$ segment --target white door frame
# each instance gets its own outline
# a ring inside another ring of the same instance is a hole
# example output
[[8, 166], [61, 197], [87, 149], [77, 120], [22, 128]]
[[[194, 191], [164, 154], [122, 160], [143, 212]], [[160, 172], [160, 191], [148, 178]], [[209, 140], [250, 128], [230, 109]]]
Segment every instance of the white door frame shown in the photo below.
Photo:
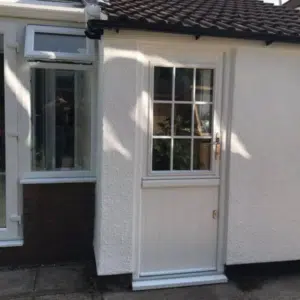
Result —
[[[233, 81], [234, 81], [233, 74], [234, 67], [235, 51], [231, 49], [225, 49], [221, 53], [221, 65], [218, 66], [222, 69], [222, 86], [218, 92], [221, 93], [222, 104], [221, 119], [221, 138], [222, 142], [220, 168], [220, 179], [218, 214], [217, 251], [216, 271], [207, 272], [203, 275], [214, 276], [204, 279], [202, 283], [222, 282], [226, 281], [226, 277], [223, 275], [226, 256], [227, 210], [228, 188], [229, 159], [230, 145], [231, 121]], [[145, 153], [148, 153], [147, 144], [141, 130], [139, 130], [136, 139], [136, 150], [135, 165], [139, 166], [136, 171], [135, 177], [137, 182], [134, 203], [134, 220], [133, 224], [134, 232], [133, 263], [133, 289], [155, 288], [155, 283], [152, 285], [147, 283], [139, 285], [137, 281], [141, 280], [139, 269], [140, 263], [140, 240], [141, 228], [140, 224], [141, 212], [141, 184], [140, 180], [147, 174], [147, 169], [145, 173]], [[149, 99], [146, 92], [144, 94], [145, 86], [150, 86], [148, 75], [145, 73], [149, 72], [149, 61], [152, 61], [147, 56], [141, 55], [140, 60], [145, 59], [138, 69], [137, 95], [142, 95], [137, 103], [137, 124], [145, 130], [148, 126], [143, 120], [148, 114], [148, 103]], [[157, 286], [162, 287], [196, 284], [200, 284], [201, 280], [197, 280], [193, 283], [188, 281], [180, 283], [176, 282], [176, 278], [168, 282], [168, 278], [164, 284], [164, 278], [158, 279]], [[147, 45], [144, 49], [144, 45], [139, 45], [142, 53], [147, 53], [147, 49], [157, 45]], [[175, 46], [171, 51], [186, 51], [186, 48], [179, 49], [183, 45], [179, 45], [176, 50]], [[170, 52], [171, 45], [164, 45]], [[216, 49], [211, 49], [213, 54]]]
[[4, 72], [5, 116], [5, 120], [6, 170], [5, 174], [6, 174], [6, 228], [0, 228], [0, 246], [18, 246], [22, 244], [20, 240], [21, 232], [22, 232], [20, 214], [21, 205], [19, 203], [20, 187], [18, 181], [18, 107], [19, 105], [17, 97], [19, 83], [17, 73], [17, 27], [15, 23], [10, 22], [0, 21], [0, 33], [3, 37], [4, 63]]

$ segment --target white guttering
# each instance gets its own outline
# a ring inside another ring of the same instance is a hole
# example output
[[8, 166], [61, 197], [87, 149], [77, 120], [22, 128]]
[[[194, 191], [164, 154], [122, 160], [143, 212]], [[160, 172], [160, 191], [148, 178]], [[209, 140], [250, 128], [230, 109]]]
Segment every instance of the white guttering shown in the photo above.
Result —
[[0, 17], [23, 18], [59, 21], [85, 23], [84, 7], [80, 8], [73, 6], [68, 3], [37, 1], [32, 0], [30, 1], [21, 1], [17, 2], [9, 1], [4, 1], [6, 2], [0, 0]]

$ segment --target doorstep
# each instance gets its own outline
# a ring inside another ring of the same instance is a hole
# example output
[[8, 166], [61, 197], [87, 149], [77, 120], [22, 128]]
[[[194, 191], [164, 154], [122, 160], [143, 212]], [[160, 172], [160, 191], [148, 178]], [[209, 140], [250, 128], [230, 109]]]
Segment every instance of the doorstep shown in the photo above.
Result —
[[189, 276], [172, 278], [164, 279], [152, 279], [150, 278], [133, 281], [132, 286], [133, 290], [139, 290], [158, 289], [167, 288], [180, 287], [200, 285], [227, 283], [228, 281], [227, 277], [221, 273], [216, 275], [209, 275]]

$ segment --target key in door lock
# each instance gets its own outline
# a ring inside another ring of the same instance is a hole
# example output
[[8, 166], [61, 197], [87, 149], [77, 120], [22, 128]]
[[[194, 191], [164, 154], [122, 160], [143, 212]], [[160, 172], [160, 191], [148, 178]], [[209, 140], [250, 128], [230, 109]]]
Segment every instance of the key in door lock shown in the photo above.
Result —
[[220, 158], [221, 147], [220, 142], [220, 138], [219, 133], [216, 133], [215, 144], [215, 160], [219, 160]]
[[213, 210], [212, 214], [212, 218], [215, 219], [219, 218], [218, 217], [218, 211], [217, 210]]

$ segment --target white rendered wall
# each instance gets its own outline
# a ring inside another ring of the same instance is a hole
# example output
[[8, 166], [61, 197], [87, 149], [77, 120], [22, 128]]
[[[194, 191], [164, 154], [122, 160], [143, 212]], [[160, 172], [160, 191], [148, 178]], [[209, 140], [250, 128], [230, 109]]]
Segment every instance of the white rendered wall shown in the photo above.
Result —
[[299, 50], [295, 52], [269, 48], [262, 49], [240, 48], [237, 52], [235, 72], [234, 99], [232, 123], [231, 155], [230, 159], [228, 235], [227, 264], [233, 264], [263, 262], [300, 259], [300, 241], [297, 237], [297, 231], [300, 227], [300, 206], [299, 197], [300, 175], [300, 162], [299, 158], [300, 144], [300, 103], [299, 99], [300, 57]]
[[269, 3], [276, 5], [281, 5], [288, 1], [289, 0], [263, 0], [264, 2]]
[[98, 143], [98, 162], [100, 169], [97, 175], [97, 201], [95, 215], [94, 245], [98, 275], [104, 275], [128, 273], [132, 272], [133, 247], [132, 243], [133, 239], [133, 208], [134, 162], [135, 124], [134, 119], [136, 99], [136, 66], [137, 62], [133, 47], [135, 43], [118, 42], [118, 40], [113, 41], [105, 40], [103, 54], [100, 45], [99, 55], [103, 62], [99, 70], [99, 86], [104, 87], [97, 96], [104, 101], [99, 101], [98, 116], [99, 120], [98, 125], [99, 132]]
[[[100, 92], [98, 112], [99, 119], [98, 154], [97, 200], [94, 245], [98, 275], [104, 275], [136, 272], [136, 226], [137, 202], [141, 200], [141, 166], [137, 157], [144, 156], [147, 151], [147, 143], [138, 143], [137, 135], [144, 135], [147, 129], [145, 125], [136, 123], [137, 107], [143, 94], [149, 92], [137, 86], [144, 72], [148, 71], [148, 66], [140, 67], [144, 57], [139, 43], [164, 45], [172, 57], [174, 51], [185, 51], [189, 48], [189, 58], [195, 54], [195, 61], [201, 60], [201, 45], [211, 53], [217, 49], [225, 53], [236, 53], [235, 60], [231, 62], [232, 72], [230, 78], [224, 84], [224, 91], [229, 88], [233, 94], [230, 98], [233, 102], [232, 132], [230, 146], [230, 167], [227, 171], [223, 169], [221, 181], [228, 182], [228, 196], [221, 199], [228, 208], [228, 226], [225, 231], [226, 264], [233, 264], [300, 259], [300, 242], [295, 236], [295, 230], [300, 227], [299, 201], [300, 171], [299, 155], [300, 143], [300, 102], [299, 98], [300, 58], [299, 46], [292, 46], [275, 44], [267, 47], [261, 42], [203, 38], [197, 41], [193, 38], [180, 36], [137, 32], [121, 32], [104, 35], [104, 46], [103, 63], [98, 88]], [[154, 51], [151, 56], [157, 60], [158, 52]], [[143, 121], [147, 123], [146, 114]]]

